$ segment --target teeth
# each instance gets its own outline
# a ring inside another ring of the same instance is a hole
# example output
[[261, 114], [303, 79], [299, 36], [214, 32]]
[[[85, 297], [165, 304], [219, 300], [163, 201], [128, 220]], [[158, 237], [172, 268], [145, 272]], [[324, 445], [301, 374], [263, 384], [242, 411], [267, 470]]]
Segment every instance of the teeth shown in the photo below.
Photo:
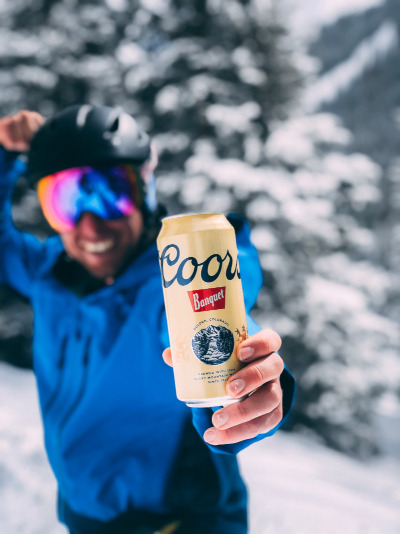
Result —
[[113, 240], [109, 239], [111, 240], [100, 242], [93, 243], [95, 242], [83, 242], [81, 246], [85, 249], [84, 250], [90, 253], [102, 253], [112, 248], [113, 244]]

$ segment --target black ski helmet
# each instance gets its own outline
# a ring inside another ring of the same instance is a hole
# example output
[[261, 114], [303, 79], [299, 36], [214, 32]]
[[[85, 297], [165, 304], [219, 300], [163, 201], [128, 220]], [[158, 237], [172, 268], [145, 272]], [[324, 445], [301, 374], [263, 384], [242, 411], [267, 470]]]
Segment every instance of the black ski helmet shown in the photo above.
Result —
[[119, 109], [105, 106], [78, 105], [69, 107], [50, 118], [37, 132], [32, 141], [28, 158], [26, 177], [31, 184], [35, 185], [40, 178], [69, 168], [110, 164], [116, 162], [131, 163], [139, 167], [151, 157], [150, 137], [140, 128], [133, 117]]

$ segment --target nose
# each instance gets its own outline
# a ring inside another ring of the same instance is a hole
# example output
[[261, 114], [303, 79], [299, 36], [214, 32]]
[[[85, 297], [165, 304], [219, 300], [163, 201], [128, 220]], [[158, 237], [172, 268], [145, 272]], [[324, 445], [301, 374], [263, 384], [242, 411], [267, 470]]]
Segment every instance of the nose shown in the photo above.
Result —
[[88, 237], [95, 237], [103, 231], [105, 222], [102, 218], [98, 216], [91, 212], [84, 212], [79, 219], [78, 223], [77, 223], [76, 227]]

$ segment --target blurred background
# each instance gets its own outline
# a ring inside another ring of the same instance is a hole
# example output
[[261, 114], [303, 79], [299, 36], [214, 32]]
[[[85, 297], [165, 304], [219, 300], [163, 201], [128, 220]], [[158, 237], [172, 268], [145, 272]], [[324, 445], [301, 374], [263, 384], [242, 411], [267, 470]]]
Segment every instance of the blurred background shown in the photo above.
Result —
[[[252, 506], [253, 533], [331, 532], [330, 516], [307, 507], [308, 513], [323, 522], [310, 524], [294, 504], [303, 490], [300, 484], [321, 466], [334, 466], [326, 476], [334, 485], [328, 488], [315, 480], [305, 508], [322, 492], [330, 499], [344, 489], [332, 472], [352, 473], [353, 509], [358, 498], [366, 500], [365, 487], [374, 486], [377, 493], [369, 495], [371, 503], [381, 499], [374, 518], [344, 517], [340, 533], [394, 533], [400, 531], [400, 487], [397, 482], [400, 469], [400, 158], [398, 151], [400, 139], [400, 3], [396, 0], [194, 0], [187, 2], [180, 0], [0, 0], [0, 115], [6, 115], [27, 107], [48, 116], [70, 104], [89, 103], [119, 106], [132, 113], [152, 137], [159, 154], [158, 185], [161, 200], [171, 212], [236, 212], [248, 218], [263, 268], [264, 286], [253, 314], [261, 326], [276, 329], [283, 339], [282, 356], [297, 379], [298, 391], [293, 413], [276, 445], [268, 452], [262, 443], [252, 459], [243, 457], [243, 470], [249, 473], [249, 485], [258, 490]], [[27, 304], [8, 289], [0, 288], [0, 351], [1, 367], [0, 451], [4, 459], [22, 445], [22, 453], [8, 465], [0, 459], [0, 488], [10, 509], [18, 487], [39, 511], [53, 504], [51, 491], [31, 485], [47, 467], [40, 453], [40, 428], [36, 431], [36, 417], [21, 400], [34, 386], [24, 370], [31, 367], [32, 312]], [[263, 485], [273, 464], [265, 464], [265, 477], [258, 478], [264, 455], [286, 452], [304, 470], [286, 469], [283, 486], [295, 488], [276, 510], [276, 519], [268, 523], [262, 491], [276, 491]], [[17, 226], [44, 238], [50, 232], [40, 213], [36, 197], [22, 177], [14, 193], [14, 219]], [[2, 506], [0, 515], [9, 526], [6, 534], [44, 532], [41, 522], [25, 527]], [[297, 524], [278, 524], [278, 517], [291, 497]], [[375, 521], [386, 521], [384, 530], [374, 530]], [[335, 518], [345, 504], [336, 500]], [[24, 422], [25, 436], [16, 421]]]

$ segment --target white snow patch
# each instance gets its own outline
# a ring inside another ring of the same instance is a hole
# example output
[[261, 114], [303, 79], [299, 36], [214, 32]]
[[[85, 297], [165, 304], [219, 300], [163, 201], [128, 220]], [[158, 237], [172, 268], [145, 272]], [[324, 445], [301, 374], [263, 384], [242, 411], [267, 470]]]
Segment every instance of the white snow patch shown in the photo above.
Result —
[[140, 2], [143, 7], [149, 11], [159, 16], [167, 15], [170, 8], [170, 1], [168, 0], [141, 0]]
[[181, 185], [180, 198], [182, 202], [185, 206], [194, 206], [203, 202], [206, 195], [209, 189], [210, 185], [210, 181], [206, 176], [202, 175], [195, 176], [191, 176], [187, 177], [182, 181]]
[[333, 206], [329, 201], [316, 199], [305, 199], [295, 198], [287, 201], [281, 206], [282, 213], [286, 219], [290, 221], [293, 227], [293, 236], [295, 232], [300, 240], [302, 228], [308, 234], [314, 235], [330, 246], [335, 247], [340, 243], [340, 236], [336, 224], [330, 220], [330, 216], [333, 215]]
[[305, 91], [303, 97], [303, 105], [305, 110], [310, 113], [316, 111], [325, 103], [333, 102], [340, 94], [345, 91], [367, 70], [371, 68], [391, 51], [398, 47], [399, 39], [398, 30], [395, 22], [390, 21], [386, 21], [375, 31], [373, 35], [360, 43], [349, 58], [318, 79], [315, 83], [310, 85]]
[[381, 167], [364, 154], [354, 153], [348, 155], [337, 152], [331, 152], [322, 158], [321, 166], [326, 173], [339, 177], [342, 181], [346, 181], [350, 184], [365, 183], [367, 180], [371, 184], [378, 184], [382, 175], [382, 171]]
[[329, 113], [319, 113], [311, 116], [306, 116], [296, 117], [279, 124], [275, 124], [265, 146], [266, 154], [269, 158], [293, 165], [300, 165], [316, 156], [316, 143], [327, 144], [333, 144], [342, 146], [346, 146], [352, 141], [352, 135], [348, 130], [342, 127], [340, 120], [337, 116]]
[[343, 17], [350, 16], [383, 5], [386, 0], [325, 0], [317, 2], [314, 0], [287, 0], [289, 23], [293, 34], [303, 39], [311, 39], [316, 37], [321, 27], [332, 25]]
[[400, 528], [400, 488], [398, 483], [399, 465], [395, 462], [362, 464], [333, 451], [328, 450], [304, 437], [289, 435], [282, 433], [253, 445], [239, 455], [242, 471], [248, 484], [250, 499], [250, 534], [337, 534], [396, 534]]
[[366, 296], [362, 292], [355, 288], [316, 276], [311, 276], [307, 281], [306, 289], [308, 296], [307, 300], [313, 303], [314, 308], [314, 314], [317, 315], [323, 310], [329, 308], [331, 316], [339, 316], [345, 313], [355, 313], [366, 310], [367, 304]]
[[277, 239], [273, 232], [266, 226], [257, 226], [252, 230], [251, 235], [252, 241], [256, 248], [261, 251], [268, 250], [275, 250], [277, 243]]
[[126, 0], [105, 0], [108, 7], [112, 10], [118, 12], [122, 12], [126, 10], [128, 6], [128, 1]]
[[58, 80], [58, 76], [50, 71], [41, 67], [30, 65], [21, 65], [14, 68], [14, 73], [18, 81], [21, 82], [34, 85], [42, 88], [46, 90], [52, 90], [56, 85]]
[[344, 253], [334, 253], [327, 256], [317, 259], [314, 264], [317, 272], [328, 279], [332, 277], [338, 282], [356, 287], [372, 297], [375, 302], [382, 305], [387, 299], [391, 290], [393, 282], [386, 271], [365, 261], [351, 261]]
[[160, 155], [165, 152], [172, 153], [177, 153], [183, 150], [188, 147], [190, 143], [190, 139], [188, 135], [184, 133], [179, 131], [172, 130], [167, 133], [163, 134], [158, 134], [153, 136], [152, 141], [156, 149], [157, 154]]
[[14, 60], [29, 57], [33, 57], [40, 53], [42, 46], [40, 39], [20, 33], [10, 31], [5, 28], [1, 28], [0, 37], [0, 57], [5, 57], [12, 56]]
[[[275, 436], [251, 446], [239, 454], [241, 470], [248, 487], [250, 498], [250, 534], [383, 534], [397, 534], [400, 529], [400, 464], [394, 460], [385, 459], [365, 464], [325, 448], [305, 437], [280, 432]], [[36, 390], [32, 373], [16, 369], [0, 362], [0, 403], [1, 407], [0, 430], [0, 519], [2, 532], [9, 534], [66, 534], [65, 528], [57, 523], [55, 512], [55, 498], [56, 486], [43, 451], [41, 427]]]
[[172, 112], [179, 109], [180, 105], [181, 97], [181, 89], [177, 86], [172, 85], [168, 85], [163, 88], [157, 93], [154, 105], [157, 112], [163, 114], [163, 113]]
[[278, 207], [276, 203], [271, 201], [268, 197], [261, 196], [249, 202], [246, 206], [246, 216], [252, 220], [259, 221], [269, 221], [273, 220], [277, 218], [279, 213]]
[[65, 534], [67, 530], [56, 522], [56, 482], [48, 464], [44, 449], [37, 394], [33, 374], [29, 371], [22, 371], [0, 363], [0, 493], [0, 517], [1, 531], [8, 534]]
[[261, 106], [255, 102], [247, 102], [239, 106], [212, 105], [208, 106], [205, 112], [206, 119], [217, 128], [219, 135], [228, 135], [233, 132], [237, 132], [244, 133], [249, 130], [250, 123], [261, 115]]
[[126, 66], [130, 66], [142, 63], [146, 60], [147, 54], [141, 47], [136, 44], [132, 42], [124, 42], [119, 45], [115, 53], [116, 57], [120, 63]]
[[233, 196], [229, 191], [222, 189], [217, 189], [210, 194], [207, 201], [204, 205], [203, 212], [208, 213], [210, 212], [215, 213], [226, 213], [232, 210], [234, 204], [234, 200]]
[[127, 73], [125, 79], [125, 86], [128, 92], [135, 94], [135, 92], [148, 86], [148, 85], [152, 79], [154, 74], [152, 70], [152, 66], [147, 64], [138, 64], [137, 66], [133, 66]]

